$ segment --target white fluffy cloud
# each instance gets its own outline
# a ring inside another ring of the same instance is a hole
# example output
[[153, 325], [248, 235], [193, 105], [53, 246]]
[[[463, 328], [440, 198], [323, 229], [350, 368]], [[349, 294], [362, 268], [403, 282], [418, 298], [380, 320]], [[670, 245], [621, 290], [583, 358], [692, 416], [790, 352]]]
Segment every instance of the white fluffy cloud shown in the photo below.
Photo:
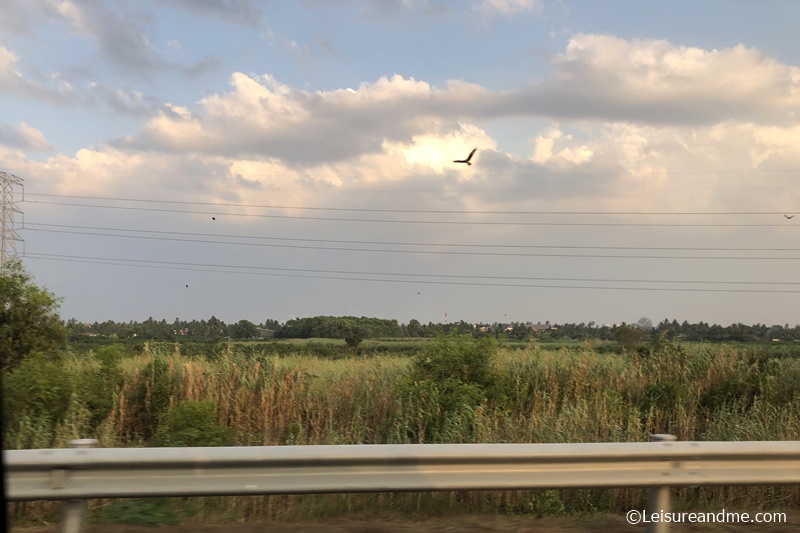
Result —
[[553, 103], [562, 102], [562, 107], [573, 104], [577, 116], [638, 120], [667, 123], [672, 122], [703, 123], [739, 120], [788, 123], [798, 120], [797, 110], [800, 105], [800, 68], [780, 63], [755, 49], [739, 45], [732, 48], [708, 50], [693, 47], [677, 46], [663, 40], [625, 40], [614, 36], [578, 34], [570, 40], [564, 52], [555, 57], [554, 76], [540, 87], [532, 89]]
[[[196, 103], [150, 106], [138, 91], [97, 92], [125, 107], [152, 111], [138, 133], [70, 156], [58, 156], [43, 163], [29, 162], [29, 171], [36, 173], [38, 166], [62, 177], [58, 186], [63, 192], [108, 189], [129, 185], [132, 175], [144, 189], [168, 187], [173, 193], [187, 187], [208, 199], [284, 201], [295, 204], [329, 204], [331, 191], [378, 184], [396, 188], [425, 179], [430, 186], [455, 190], [461, 187], [502, 189], [539, 188], [574, 189], [577, 193], [560, 197], [563, 202], [580, 201], [590, 208], [597, 198], [583, 192], [590, 189], [695, 188], [698, 183], [710, 188], [737, 178], [736, 171], [756, 180], [777, 169], [800, 166], [800, 125], [794, 115], [798, 102], [798, 69], [741, 46], [716, 51], [670, 45], [664, 41], [627, 41], [610, 36], [576, 35], [553, 61], [553, 74], [523, 89], [498, 93], [465, 81], [450, 81], [442, 87], [395, 75], [333, 91], [309, 91], [283, 84], [271, 76], [233, 73], [228, 91], [209, 95]], [[489, 133], [493, 118], [553, 117], [552, 124], [529, 132], [530, 153], [510, 153]], [[721, 198], [698, 192], [689, 199], [652, 197], [647, 201], [622, 195], [608, 206], [644, 211], [665, 201], [675, 208], [685, 204], [710, 210], [745, 204], [746, 197], [733, 194]], [[535, 193], [500, 192], [489, 194], [459, 194], [459, 204], [472, 206], [540, 203]], [[471, 167], [453, 166], [451, 161], [465, 155], [478, 146], [477, 164]], [[791, 192], [774, 201], [773, 208], [787, 209], [799, 199]], [[172, 177], [166, 183], [157, 178], [164, 173]], [[720, 82], [729, 87], [722, 95]]]
[[[166, 107], [137, 134], [115, 142], [121, 148], [210, 153], [226, 157], [275, 158], [300, 167], [341, 161], [382, 152], [386, 143], [409, 143], [436, 130], [453, 131], [459, 122], [482, 123], [503, 117], [547, 117], [560, 122], [587, 121], [657, 127], [706, 127], [726, 123], [749, 123], [784, 128], [795, 125], [800, 104], [800, 68], [777, 62], [754, 49], [741, 46], [720, 50], [707, 50], [673, 45], [665, 41], [629, 41], [605, 35], [578, 35], [571, 39], [564, 52], [554, 57], [552, 74], [522, 89], [496, 92], [462, 81], [452, 81], [439, 89], [425, 82], [395, 75], [363, 83], [357, 88], [313, 92], [285, 85], [269, 75], [257, 76], [236, 72], [231, 76], [229, 92], [213, 94], [192, 105]], [[573, 163], [585, 161], [593, 150], [588, 145], [561, 151], [560, 158]], [[541, 139], [534, 160], [546, 155], [548, 140]]]

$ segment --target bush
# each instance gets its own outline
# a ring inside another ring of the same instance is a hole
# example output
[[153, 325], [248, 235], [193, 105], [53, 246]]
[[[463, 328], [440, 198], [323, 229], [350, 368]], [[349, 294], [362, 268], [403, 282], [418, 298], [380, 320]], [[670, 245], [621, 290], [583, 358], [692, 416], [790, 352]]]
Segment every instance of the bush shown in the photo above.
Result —
[[615, 338], [622, 347], [624, 351], [629, 352], [634, 350], [646, 339], [647, 335], [645, 332], [637, 328], [623, 324], [618, 327], [615, 334]]
[[94, 428], [109, 416], [114, 406], [114, 399], [117, 389], [123, 384], [123, 374], [119, 366], [121, 360], [123, 356], [123, 347], [116, 345], [101, 348], [94, 356], [100, 363], [100, 368], [82, 377], [76, 385], [76, 392], [80, 400], [86, 404], [91, 416], [90, 422]]
[[230, 445], [231, 429], [221, 425], [216, 422], [216, 408], [213, 402], [209, 401], [196, 402], [185, 399], [169, 409], [163, 417], [157, 431], [155, 440], [157, 446], [174, 447], [205, 447]]
[[675, 413], [681, 404], [685, 403], [688, 394], [685, 386], [675, 382], [668, 381], [655, 384], [649, 384], [645, 387], [642, 400], [640, 406], [643, 414], [647, 414], [652, 410], [657, 413], [669, 416]]
[[171, 402], [172, 397], [179, 387], [178, 376], [172, 374], [168, 364], [164, 357], [156, 356], [143, 370], [140, 376], [140, 380], [132, 392], [129, 403], [131, 410], [128, 432], [145, 440], [152, 439], [161, 417], [165, 413]]
[[712, 412], [722, 408], [736, 408], [741, 411], [749, 409], [754, 403], [761, 390], [759, 376], [755, 374], [745, 374], [739, 373], [713, 384], [700, 398], [699, 406]]
[[41, 419], [43, 416], [53, 422], [61, 420], [67, 409], [72, 391], [72, 384], [64, 379], [64, 375], [58, 364], [44, 354], [38, 353], [33, 353], [28, 355], [11, 373], [4, 376], [4, 425], [9, 428], [16, 427], [22, 417]]
[[408, 402], [414, 425], [409, 436], [417, 442], [437, 442], [445, 426], [457, 420], [467, 424], [471, 423], [473, 410], [487, 400], [497, 381], [491, 366], [495, 351], [495, 341], [487, 336], [475, 341], [469, 336], [440, 336], [428, 347], [414, 358], [409, 376], [399, 384], [400, 393]]
[[344, 338], [345, 342], [348, 348], [352, 349], [356, 349], [361, 343], [363, 339], [359, 334], [351, 333]]

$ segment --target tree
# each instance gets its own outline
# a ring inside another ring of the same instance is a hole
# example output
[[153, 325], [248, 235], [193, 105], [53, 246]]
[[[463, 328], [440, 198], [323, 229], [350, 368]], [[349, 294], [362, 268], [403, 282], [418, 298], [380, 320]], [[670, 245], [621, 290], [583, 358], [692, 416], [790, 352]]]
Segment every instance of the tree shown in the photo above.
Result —
[[57, 298], [49, 291], [34, 284], [32, 277], [26, 273], [20, 261], [15, 259], [7, 262], [0, 277], [0, 360], [7, 371], [18, 365], [23, 359], [33, 352], [52, 353], [65, 346], [68, 336], [68, 331], [62, 322], [57, 312], [61, 299]]
[[419, 321], [415, 319], [411, 319], [408, 324], [407, 328], [409, 337], [419, 337], [423, 336], [423, 331], [421, 325]]
[[238, 323], [228, 326], [228, 332], [230, 337], [236, 339], [248, 339], [256, 337], [259, 333], [255, 324], [247, 320], [240, 320]]
[[629, 326], [624, 323], [618, 327], [616, 331], [615, 337], [618, 343], [622, 346], [625, 351], [632, 351], [644, 341], [646, 334], [641, 330], [635, 327]]
[[348, 348], [352, 349], [356, 349], [360, 345], [363, 340], [363, 337], [357, 333], [349, 333], [345, 338], [345, 342]]

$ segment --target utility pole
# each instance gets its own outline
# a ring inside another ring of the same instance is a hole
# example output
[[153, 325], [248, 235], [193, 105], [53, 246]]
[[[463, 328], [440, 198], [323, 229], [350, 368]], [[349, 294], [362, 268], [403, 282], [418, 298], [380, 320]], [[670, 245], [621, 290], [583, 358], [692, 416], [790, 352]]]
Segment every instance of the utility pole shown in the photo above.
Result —
[[0, 171], [0, 200], [1, 204], [0, 223], [1, 228], [0, 257], [0, 272], [4, 271], [6, 261], [17, 255], [17, 242], [25, 242], [19, 236], [15, 230], [15, 216], [18, 212], [22, 216], [22, 211], [17, 208], [14, 196], [14, 185], [18, 186], [23, 189], [22, 196], [24, 201], [24, 191], [23, 180], [15, 175]]

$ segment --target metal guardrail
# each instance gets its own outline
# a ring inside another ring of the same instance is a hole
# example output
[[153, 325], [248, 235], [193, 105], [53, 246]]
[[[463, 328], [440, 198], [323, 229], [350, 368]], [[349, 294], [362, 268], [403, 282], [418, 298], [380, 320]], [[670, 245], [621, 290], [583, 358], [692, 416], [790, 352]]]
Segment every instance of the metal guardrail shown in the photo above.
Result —
[[[248, 495], [361, 492], [547, 489], [651, 487], [650, 508], [669, 511], [669, 487], [712, 485], [765, 485], [800, 484], [800, 441], [770, 442], [674, 442], [674, 436], [654, 436], [657, 442], [643, 443], [377, 445], [280, 446], [262, 447], [90, 449], [85, 448], [5, 451], [7, 495], [11, 501], [50, 500], [83, 500], [96, 498]], [[87, 441], [76, 441], [73, 446], [86, 445]], [[656, 526], [652, 531], [667, 531]]]

